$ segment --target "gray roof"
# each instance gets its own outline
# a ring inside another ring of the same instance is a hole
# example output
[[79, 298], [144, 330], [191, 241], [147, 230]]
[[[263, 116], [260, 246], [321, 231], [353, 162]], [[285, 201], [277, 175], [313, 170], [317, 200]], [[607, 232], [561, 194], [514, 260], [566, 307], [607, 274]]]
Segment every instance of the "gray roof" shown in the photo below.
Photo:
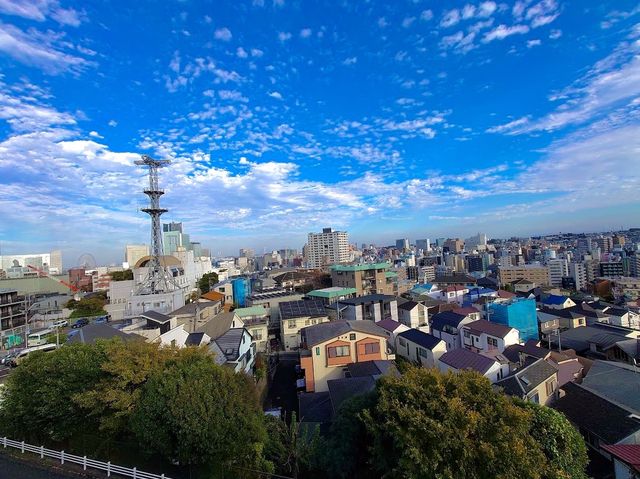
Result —
[[470, 369], [474, 370], [484, 375], [495, 363], [495, 360], [469, 350], [462, 348], [449, 351], [444, 354], [438, 359], [443, 363], [457, 370]]
[[388, 302], [392, 301], [397, 300], [396, 296], [380, 294], [371, 294], [354, 298], [350, 298], [339, 301], [341, 305], [345, 304], [350, 305], [358, 305], [377, 302]]
[[550, 350], [538, 346], [538, 342], [536, 340], [530, 339], [524, 345], [520, 344], [516, 344], [507, 346], [502, 353], [510, 362], [515, 363], [519, 362], [520, 358], [520, 353], [523, 353], [525, 356], [537, 358], [537, 359], [544, 358], [549, 354]]
[[[215, 339], [216, 344], [220, 347], [227, 360], [232, 362], [238, 360], [242, 337], [246, 331], [245, 328], [232, 328], [221, 336]], [[246, 335], [249, 335], [248, 331]]]
[[198, 332], [194, 333], [190, 333], [187, 337], [185, 344], [187, 346], [198, 346], [201, 344], [203, 337], [205, 333], [201, 332]]
[[502, 380], [496, 382], [496, 386], [502, 387], [505, 393], [513, 396], [522, 397], [537, 387], [555, 374], [558, 370], [544, 359], [538, 359], [533, 363]]
[[560, 388], [566, 393], [552, 404], [553, 408], [563, 413], [570, 421], [581, 429], [585, 430], [599, 437], [606, 444], [614, 444], [626, 438], [640, 430], [640, 422], [630, 416], [629, 411], [574, 383], [570, 382]]
[[417, 329], [409, 329], [399, 334], [398, 337], [401, 337], [418, 345], [426, 349], [431, 350], [436, 347], [439, 343], [443, 342], [443, 340], [432, 335], [424, 332]]
[[236, 316], [234, 312], [222, 312], [215, 316], [207, 322], [197, 328], [196, 332], [203, 332], [213, 339], [218, 338], [231, 328], [233, 321]]
[[202, 301], [200, 302], [195, 302], [189, 303], [174, 311], [170, 313], [171, 316], [178, 315], [193, 315], [196, 313], [196, 309], [204, 310], [205, 309], [214, 306], [221, 301]]
[[372, 321], [366, 320], [356, 320], [354, 321], [333, 321], [314, 325], [306, 327], [301, 330], [306, 340], [307, 347], [311, 347], [315, 345], [344, 334], [357, 331], [363, 333], [375, 335], [387, 339], [386, 332]]
[[101, 323], [91, 323], [79, 329], [77, 331], [68, 341], [68, 343], [73, 343], [94, 344], [97, 339], [110, 339], [114, 337], [119, 337], [126, 341], [128, 340], [141, 339], [143, 338], [141, 336], [134, 334], [128, 334], [114, 328], [107, 324]]
[[508, 334], [514, 329], [514, 328], [501, 324], [481, 319], [476, 321], [470, 322], [462, 327], [466, 329], [470, 329], [472, 333], [484, 333], [494, 337], [504, 338]]
[[280, 314], [282, 319], [286, 319], [302, 317], [312, 317], [327, 316], [325, 309], [324, 302], [320, 300], [302, 300], [298, 301], [291, 301], [279, 303]]
[[390, 375], [397, 376], [399, 373], [392, 360], [371, 360], [361, 362], [351, 363], [347, 365], [348, 373], [353, 377], [371, 376], [376, 379], [381, 376], [389, 374]]
[[636, 412], [640, 415], [640, 384], [640, 374], [635, 372], [632, 367], [624, 364], [597, 360], [593, 363], [582, 383], [583, 386], [610, 400]]
[[415, 301], [406, 301], [398, 305], [398, 309], [409, 311], [413, 310], [416, 307], [420, 305], [420, 303]]
[[149, 319], [159, 323], [163, 324], [169, 321], [170, 321], [171, 317], [161, 313], [151, 310], [153, 311], [147, 311], [143, 313], [140, 314], [140, 317], [147, 319]]
[[306, 393], [300, 393], [298, 397], [299, 399], [299, 420], [304, 423], [327, 423], [331, 421], [333, 415], [333, 411], [330, 394], [327, 390], [326, 392]]
[[355, 396], [363, 394], [373, 390], [376, 384], [376, 380], [371, 376], [362, 376], [356, 377], [335, 379], [327, 381], [327, 384], [334, 412], [336, 413], [343, 402]]

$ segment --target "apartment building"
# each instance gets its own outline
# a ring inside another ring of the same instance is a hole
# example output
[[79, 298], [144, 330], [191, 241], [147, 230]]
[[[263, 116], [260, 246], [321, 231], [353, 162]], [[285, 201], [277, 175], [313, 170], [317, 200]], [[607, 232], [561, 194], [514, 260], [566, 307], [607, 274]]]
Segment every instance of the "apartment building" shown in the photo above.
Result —
[[547, 266], [549, 274], [549, 283], [553, 286], [562, 286], [562, 277], [567, 277], [569, 274], [568, 261], [565, 259], [551, 259], [547, 261]]
[[376, 322], [388, 319], [398, 322], [398, 308], [396, 296], [377, 294], [373, 294], [342, 300], [339, 303], [341, 319], [350, 320], [368, 320]]
[[306, 327], [329, 321], [328, 316], [325, 311], [324, 302], [315, 300], [301, 300], [295, 301], [283, 302], [279, 304], [280, 330], [280, 336], [281, 344], [285, 351], [293, 351], [298, 349], [300, 345], [300, 330]]
[[335, 231], [331, 228], [323, 228], [322, 233], [309, 233], [306, 248], [306, 259], [308, 267], [313, 268], [317, 268], [334, 264], [348, 262], [350, 258], [349, 251], [348, 233], [343, 231]]
[[528, 280], [541, 286], [546, 286], [550, 285], [549, 269], [545, 266], [539, 265], [523, 265], [521, 266], [516, 266], [500, 267], [499, 272], [500, 284], [505, 285], [517, 280], [522, 279]]
[[328, 380], [345, 378], [345, 369], [350, 364], [368, 361], [387, 360], [395, 359], [388, 346], [388, 340], [385, 330], [371, 321], [333, 321], [303, 328], [301, 332], [301, 340], [302, 344], [300, 354], [301, 366], [304, 371], [306, 392], [322, 392], [328, 390]]
[[4, 337], [4, 332], [25, 324], [24, 302], [18, 298], [18, 292], [14, 289], [0, 289], [0, 329]]
[[397, 285], [397, 275], [395, 279], [389, 270], [389, 263], [366, 263], [354, 265], [334, 265], [331, 270], [332, 286], [343, 288], [356, 288], [356, 296], [360, 296], [372, 294], [395, 294]]

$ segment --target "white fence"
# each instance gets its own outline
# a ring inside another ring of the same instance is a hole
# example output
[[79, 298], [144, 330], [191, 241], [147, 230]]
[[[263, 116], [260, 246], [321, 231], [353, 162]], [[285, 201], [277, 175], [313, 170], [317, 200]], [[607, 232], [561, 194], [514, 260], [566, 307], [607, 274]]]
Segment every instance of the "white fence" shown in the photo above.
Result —
[[60, 451], [45, 448], [42, 446], [35, 446], [18, 441], [11, 440], [5, 437], [1, 439], [4, 448], [10, 447], [21, 450], [22, 453], [29, 452], [39, 454], [41, 458], [50, 457], [59, 460], [62, 465], [66, 462], [77, 464], [83, 466], [84, 471], [89, 468], [105, 471], [108, 478], [113, 474], [135, 479], [171, 479], [163, 474], [159, 475], [137, 470], [136, 468], [129, 468], [105, 462], [95, 460], [82, 456], [73, 455]]

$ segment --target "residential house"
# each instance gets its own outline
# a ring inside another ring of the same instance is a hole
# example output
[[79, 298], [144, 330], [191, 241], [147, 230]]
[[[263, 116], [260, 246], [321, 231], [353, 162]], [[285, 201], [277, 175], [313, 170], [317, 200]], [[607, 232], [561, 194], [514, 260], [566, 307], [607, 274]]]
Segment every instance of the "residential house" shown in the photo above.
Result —
[[499, 323], [495, 323], [480, 319], [469, 323], [463, 324], [461, 328], [462, 336], [462, 346], [475, 352], [496, 353], [502, 353], [507, 346], [519, 343], [519, 333], [517, 329]]
[[616, 361], [626, 363], [632, 365], [636, 365], [640, 363], [640, 341], [637, 339], [620, 339], [602, 350], [606, 356], [606, 359], [610, 361]]
[[256, 352], [264, 353], [268, 351], [269, 341], [268, 325], [269, 321], [269, 310], [261, 306], [250, 306], [252, 307], [238, 308], [233, 311], [240, 319], [251, 335], [252, 339], [255, 344]]
[[245, 327], [242, 321], [234, 311], [230, 312], [222, 312], [215, 316], [210, 320], [197, 328], [196, 332], [205, 332], [210, 338], [215, 339], [226, 333], [229, 329]]
[[407, 326], [397, 321], [390, 319], [386, 319], [375, 323], [380, 327], [385, 330], [386, 335], [389, 339], [389, 344], [395, 344], [395, 339], [398, 334], [405, 331], [409, 329]]
[[234, 372], [243, 372], [249, 374], [253, 372], [253, 368], [255, 364], [255, 343], [253, 343], [251, 336], [247, 329], [243, 327], [230, 329], [220, 336], [213, 340], [226, 359], [225, 366], [232, 368]]
[[560, 333], [559, 336], [550, 336], [550, 344], [554, 347], [568, 348], [575, 350], [578, 354], [606, 358], [607, 350], [617, 342], [627, 339], [635, 339], [637, 335], [637, 331], [631, 329], [619, 327], [603, 323], [595, 323], [589, 326], [585, 326], [567, 330]]
[[509, 371], [508, 365], [501, 364], [498, 360], [464, 348], [459, 349], [449, 350], [441, 355], [438, 361], [438, 367], [443, 372], [451, 371], [455, 372], [463, 370], [473, 370], [486, 377], [493, 383], [503, 378]]
[[482, 319], [482, 315], [479, 310], [472, 306], [466, 306], [464, 307], [458, 307], [452, 310], [456, 313], [464, 315], [464, 316], [468, 317], [472, 320], [478, 320]]
[[426, 328], [426, 332], [428, 332], [428, 308], [422, 303], [417, 301], [413, 301], [405, 301], [399, 304], [398, 307], [399, 322], [410, 328]]
[[185, 324], [185, 329], [191, 332], [195, 332], [198, 326], [204, 324], [216, 315], [222, 310], [222, 302], [218, 301], [208, 301], [197, 301], [189, 303], [176, 310], [173, 311], [168, 315], [176, 318], [176, 322], [178, 325]]
[[430, 293], [429, 296], [433, 298], [450, 303], [455, 303], [459, 305], [462, 305], [464, 301], [465, 295], [467, 295], [469, 291], [468, 287], [461, 285], [457, 285], [455, 284], [444, 287], [440, 290]]
[[431, 317], [431, 324], [430, 326], [431, 334], [445, 341], [448, 351], [462, 347], [462, 343], [460, 330], [463, 325], [473, 321], [470, 317], [462, 314], [455, 313], [451, 311], [446, 311], [441, 313], [436, 314]]
[[282, 348], [286, 351], [293, 351], [298, 349], [300, 345], [300, 340], [299, 333], [302, 328], [320, 323], [329, 321], [323, 302], [318, 300], [301, 300], [295, 301], [283, 302], [279, 304], [280, 330], [280, 339]]
[[123, 332], [120, 330], [115, 328], [108, 324], [100, 323], [91, 323], [83, 327], [72, 331], [71, 335], [68, 340], [67, 344], [79, 343], [84, 344], [95, 344], [96, 340], [103, 339], [108, 340], [117, 337], [124, 341], [137, 340], [142, 340], [143, 338], [136, 334]]
[[527, 293], [534, 289], [537, 286], [535, 282], [522, 278], [523, 279], [518, 279], [510, 283], [512, 288], [514, 292], [519, 293]]
[[305, 373], [305, 384], [307, 392], [320, 392], [328, 390], [328, 380], [344, 378], [349, 364], [362, 362], [394, 359], [395, 357], [390, 351], [385, 331], [372, 321], [333, 321], [306, 327], [301, 330], [302, 345], [300, 354], [301, 360], [301, 366]]
[[576, 303], [570, 298], [566, 296], [549, 294], [542, 298], [541, 303], [546, 307], [552, 309], [563, 309], [571, 307], [576, 306]]
[[496, 382], [495, 386], [501, 389], [506, 394], [539, 404], [548, 405], [556, 399], [558, 394], [558, 376], [557, 369], [551, 364], [543, 359], [538, 359], [530, 362], [508, 376]]
[[376, 322], [386, 319], [391, 319], [398, 322], [398, 311], [397, 296], [378, 294], [372, 294], [364, 296], [342, 300], [338, 303], [340, 310], [340, 319], [349, 320], [370, 320]]
[[440, 358], [447, 350], [445, 341], [430, 334], [416, 329], [409, 329], [399, 334], [396, 338], [396, 354], [410, 361], [425, 367], [436, 367]]
[[640, 445], [634, 444], [618, 444], [616, 445], [603, 445], [602, 450], [610, 454], [614, 463], [614, 469], [615, 479], [634, 479], [640, 476]]
[[585, 326], [587, 322], [585, 315], [577, 311], [570, 307], [565, 309], [555, 308], [550, 308], [546, 306], [543, 306], [536, 312], [539, 324], [545, 326], [545, 334], [550, 334], [552, 325], [557, 325], [556, 329], [563, 331], [579, 327]]
[[227, 304], [234, 305], [233, 285], [232, 280], [228, 279], [215, 284], [211, 287], [211, 291], [218, 292], [224, 296], [224, 300], [223, 304]]
[[592, 364], [582, 381], [581, 385], [593, 392], [623, 407], [640, 416], [640, 396], [637, 391], [640, 391], [640, 375], [634, 367], [625, 364], [607, 361], [595, 360]]
[[610, 459], [610, 454], [602, 446], [621, 444], [638, 444], [640, 440], [640, 421], [637, 416], [627, 409], [607, 399], [587, 388], [570, 381], [561, 388], [559, 398], [552, 404], [553, 408], [564, 414], [582, 435], [588, 447], [604, 456], [606, 459]]

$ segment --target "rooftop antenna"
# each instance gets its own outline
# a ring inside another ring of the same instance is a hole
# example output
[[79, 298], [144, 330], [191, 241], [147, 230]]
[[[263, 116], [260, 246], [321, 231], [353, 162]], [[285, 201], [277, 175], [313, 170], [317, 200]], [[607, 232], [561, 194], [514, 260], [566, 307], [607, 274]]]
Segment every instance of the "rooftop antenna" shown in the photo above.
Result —
[[148, 273], [147, 277], [140, 286], [135, 294], [154, 294], [171, 291], [180, 288], [173, 279], [173, 277], [166, 269], [161, 258], [163, 254], [163, 244], [160, 217], [169, 210], [160, 207], [160, 197], [164, 194], [164, 190], [159, 188], [159, 179], [158, 170], [169, 165], [171, 160], [156, 160], [146, 155], [142, 155], [140, 160], [135, 161], [136, 165], [148, 167], [149, 171], [149, 187], [143, 191], [149, 198], [149, 207], [140, 209], [151, 217], [151, 257], [148, 264]]

